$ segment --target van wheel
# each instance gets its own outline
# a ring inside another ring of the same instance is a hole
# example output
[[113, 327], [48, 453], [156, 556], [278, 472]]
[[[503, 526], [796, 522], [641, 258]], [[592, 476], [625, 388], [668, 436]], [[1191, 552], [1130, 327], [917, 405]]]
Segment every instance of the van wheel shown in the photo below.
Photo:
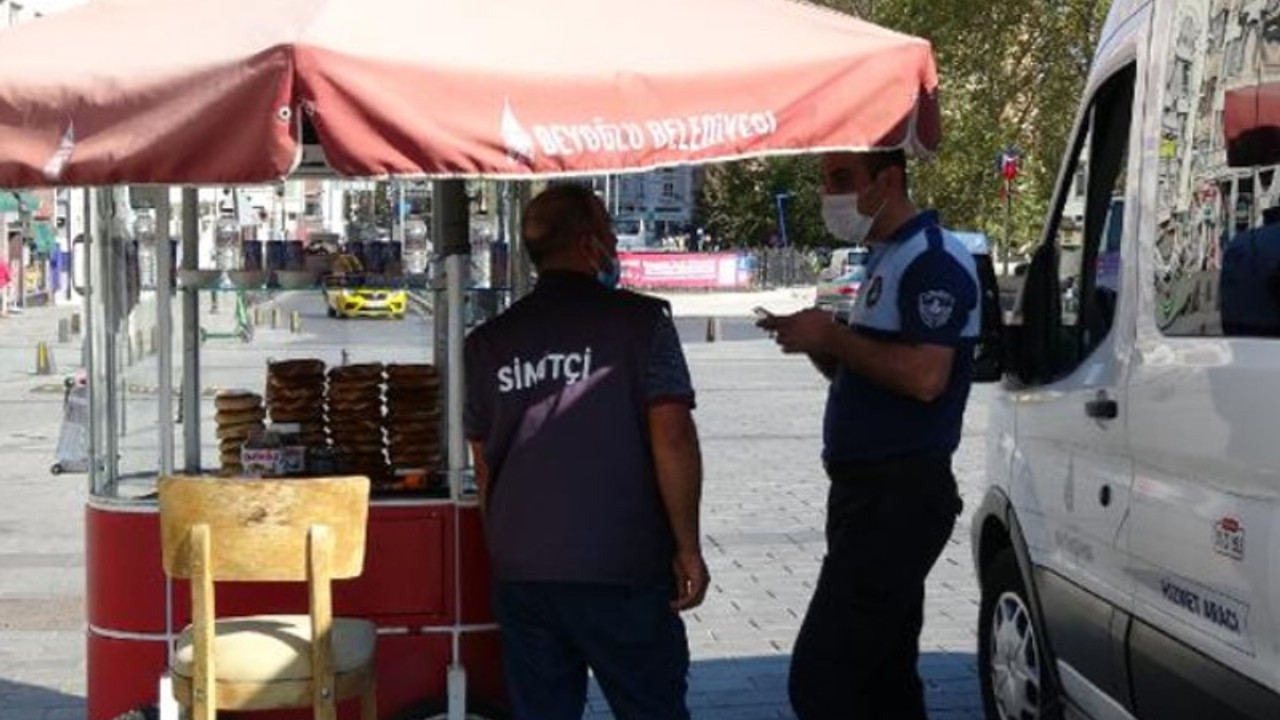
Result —
[[1016, 559], [1009, 549], [997, 555], [983, 573], [978, 632], [979, 641], [978, 656], [980, 682], [986, 718], [990, 720], [1055, 720], [1059, 718], [1056, 688], [1052, 687], [1052, 678], [1046, 670], [1051, 660], [1038, 635]]

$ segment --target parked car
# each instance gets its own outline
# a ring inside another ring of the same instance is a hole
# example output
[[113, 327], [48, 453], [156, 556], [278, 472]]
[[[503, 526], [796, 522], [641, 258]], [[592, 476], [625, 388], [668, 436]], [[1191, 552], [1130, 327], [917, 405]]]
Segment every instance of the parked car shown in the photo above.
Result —
[[[978, 666], [986, 716], [991, 720], [1069, 718], [1262, 720], [1280, 718], [1280, 588], [1275, 569], [1280, 558], [1280, 442], [1280, 313], [1270, 286], [1276, 269], [1265, 250], [1276, 238], [1256, 232], [1243, 236], [1248, 252], [1217, 251], [1221, 232], [1236, 233], [1246, 212], [1221, 198], [1248, 194], [1277, 160], [1276, 107], [1258, 101], [1280, 91], [1268, 58], [1280, 57], [1280, 38], [1264, 35], [1239, 67], [1221, 63], [1221, 29], [1253, 23], [1253, 5], [1232, 0], [1114, 1], [1103, 28], [1042, 241], [1033, 254], [1004, 338], [1003, 381], [988, 406], [987, 489], [971, 520], [974, 560], [981, 587], [978, 626]], [[1078, 223], [1064, 222], [1065, 199], [1076, 177], [1084, 177], [1084, 209]], [[1248, 313], [1249, 337], [1231, 329], [1224, 295]]]
[[816, 290], [815, 304], [818, 308], [832, 312], [839, 321], [847, 322], [865, 277], [865, 265], [870, 252], [866, 248], [859, 246], [847, 248], [837, 248], [831, 251], [829, 263], [818, 275]]
[[828, 279], [819, 278], [816, 291], [816, 307], [832, 312], [839, 321], [847, 322], [865, 277], [865, 265], [855, 265], [840, 276]]

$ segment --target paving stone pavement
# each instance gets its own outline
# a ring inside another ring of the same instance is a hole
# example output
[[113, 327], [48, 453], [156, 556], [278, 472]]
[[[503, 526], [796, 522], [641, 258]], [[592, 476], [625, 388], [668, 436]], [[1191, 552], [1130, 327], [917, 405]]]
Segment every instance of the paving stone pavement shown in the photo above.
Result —
[[[815, 582], [824, 548], [826, 482], [819, 459], [822, 410], [827, 384], [804, 358], [782, 356], [771, 341], [759, 340], [686, 346], [698, 399], [697, 419], [704, 457], [704, 548], [713, 582], [705, 604], [686, 616], [692, 659], [689, 705], [695, 719], [755, 720], [794, 718], [785, 695], [789, 654]], [[982, 716], [976, 669], [976, 628], [978, 593], [969, 547], [969, 515], [980, 501], [984, 480], [987, 387], [975, 387], [954, 469], [966, 507], [928, 582], [920, 667], [932, 720], [976, 720]], [[592, 684], [588, 718], [596, 720], [613, 717], [598, 687]]]
[[[758, 720], [792, 717], [785, 694], [790, 647], [805, 609], [823, 551], [824, 481], [818, 457], [824, 382], [803, 358], [783, 357], [767, 339], [693, 344], [686, 347], [700, 398], [697, 412], [706, 468], [704, 518], [707, 558], [714, 580], [706, 604], [686, 616], [693, 659], [689, 702], [698, 720]], [[0, 504], [0, 720], [70, 720], [84, 715], [83, 571], [82, 508], [86, 490], [83, 475], [49, 476], [48, 468], [61, 410], [58, 394], [30, 392], [39, 382], [0, 365], [0, 409], [0, 483], [7, 500]], [[969, 559], [967, 518], [980, 499], [986, 419], [985, 388], [975, 391], [955, 469], [967, 507], [929, 582], [921, 665], [933, 720], [972, 720], [981, 717], [974, 656], [978, 591]], [[586, 717], [595, 720], [611, 717], [602, 695], [593, 686]]]

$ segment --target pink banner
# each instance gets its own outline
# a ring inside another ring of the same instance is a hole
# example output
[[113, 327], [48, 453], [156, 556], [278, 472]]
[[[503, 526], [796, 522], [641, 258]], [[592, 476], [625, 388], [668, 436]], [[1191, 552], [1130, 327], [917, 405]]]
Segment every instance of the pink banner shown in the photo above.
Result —
[[622, 267], [622, 284], [626, 287], [641, 289], [741, 289], [751, 286], [751, 271], [736, 253], [623, 253], [619, 254]]

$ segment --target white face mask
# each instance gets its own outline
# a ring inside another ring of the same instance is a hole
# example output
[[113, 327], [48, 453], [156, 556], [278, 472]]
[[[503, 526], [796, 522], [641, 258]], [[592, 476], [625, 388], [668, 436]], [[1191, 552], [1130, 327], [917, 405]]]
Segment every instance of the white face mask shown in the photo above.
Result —
[[853, 244], [860, 244], [864, 242], [872, 227], [879, 212], [872, 216], [865, 215], [857, 209], [857, 193], [822, 196], [821, 212], [824, 223], [828, 231], [841, 242]]

